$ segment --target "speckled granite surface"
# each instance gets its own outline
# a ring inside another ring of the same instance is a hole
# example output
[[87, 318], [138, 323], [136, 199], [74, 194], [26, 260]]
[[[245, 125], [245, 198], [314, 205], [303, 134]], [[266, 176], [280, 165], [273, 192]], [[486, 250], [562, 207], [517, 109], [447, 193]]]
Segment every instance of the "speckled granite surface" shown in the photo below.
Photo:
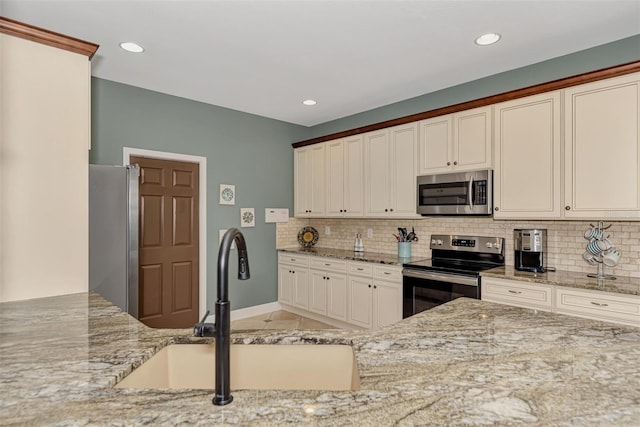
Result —
[[587, 274], [582, 273], [563, 271], [540, 273], [535, 273], [519, 271], [507, 266], [484, 271], [480, 274], [483, 276], [524, 281], [536, 283], [542, 283], [567, 287], [634, 295], [640, 295], [640, 279], [620, 276], [615, 280], [604, 280], [587, 277]]
[[[95, 294], [82, 294], [0, 304], [0, 425], [118, 425], [268, 425], [451, 426], [488, 425], [568, 426], [638, 426], [640, 415], [640, 329], [461, 298], [378, 331], [264, 331], [235, 333], [232, 340], [245, 343], [310, 344], [336, 342], [353, 344], [361, 376], [361, 390], [350, 392], [301, 391], [233, 391], [234, 403], [224, 407], [212, 406], [210, 390], [128, 390], [111, 388], [120, 379], [166, 344], [195, 341], [187, 330], [150, 330]], [[314, 415], [305, 415], [304, 408], [314, 408]]]
[[301, 247], [291, 247], [289, 248], [280, 248], [279, 251], [284, 252], [294, 253], [318, 256], [341, 259], [345, 260], [360, 261], [400, 266], [404, 263], [413, 262], [424, 259], [426, 259], [423, 257], [400, 258], [395, 255], [365, 251], [365, 252], [357, 254], [351, 250], [334, 249], [330, 248], [312, 247], [307, 248]]

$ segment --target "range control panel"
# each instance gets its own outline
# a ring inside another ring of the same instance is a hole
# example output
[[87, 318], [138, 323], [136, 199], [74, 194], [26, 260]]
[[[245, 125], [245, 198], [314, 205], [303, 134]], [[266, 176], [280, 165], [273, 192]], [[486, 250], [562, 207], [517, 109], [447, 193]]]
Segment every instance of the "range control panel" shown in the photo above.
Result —
[[450, 235], [431, 235], [430, 249], [435, 250], [452, 250], [470, 252], [475, 252], [495, 254], [504, 254], [505, 239], [497, 237], [472, 236]]

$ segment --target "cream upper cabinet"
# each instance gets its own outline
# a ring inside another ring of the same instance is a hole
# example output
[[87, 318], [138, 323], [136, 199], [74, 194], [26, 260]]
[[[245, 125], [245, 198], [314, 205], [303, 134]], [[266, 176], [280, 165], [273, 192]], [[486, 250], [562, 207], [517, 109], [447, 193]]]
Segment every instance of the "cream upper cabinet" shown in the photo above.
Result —
[[447, 172], [488, 168], [492, 167], [492, 106], [487, 106], [424, 120], [419, 122], [420, 141], [419, 146], [419, 167], [418, 171], [419, 175]]
[[495, 139], [494, 202], [494, 217], [498, 219], [525, 218], [553, 218], [558, 219], [562, 216], [561, 195], [561, 136], [560, 91], [556, 91], [501, 103], [495, 106], [495, 124], [494, 133]]
[[324, 216], [325, 212], [325, 144], [316, 144], [308, 146], [294, 149], [294, 191], [295, 217], [317, 217]]
[[417, 142], [417, 123], [408, 124], [372, 132], [364, 135], [364, 186], [365, 216], [374, 217], [417, 217], [416, 210]]
[[363, 135], [358, 135], [325, 143], [326, 147], [326, 217], [362, 217], [364, 213], [363, 180]]
[[564, 130], [565, 134], [564, 183], [565, 218], [619, 219], [640, 219], [640, 73], [627, 75], [569, 88], [564, 91]]

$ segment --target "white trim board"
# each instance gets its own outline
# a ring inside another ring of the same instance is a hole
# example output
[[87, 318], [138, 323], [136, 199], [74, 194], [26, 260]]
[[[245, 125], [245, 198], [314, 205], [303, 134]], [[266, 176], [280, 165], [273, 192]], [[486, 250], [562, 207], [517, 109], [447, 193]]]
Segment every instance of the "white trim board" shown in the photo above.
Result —
[[164, 160], [174, 160], [195, 163], [199, 164], [199, 319], [206, 313], [207, 299], [207, 239], [206, 226], [207, 222], [206, 209], [207, 204], [206, 201], [206, 157], [142, 149], [127, 147], [123, 147], [123, 165], [130, 165], [130, 156], [136, 156], [152, 158]]

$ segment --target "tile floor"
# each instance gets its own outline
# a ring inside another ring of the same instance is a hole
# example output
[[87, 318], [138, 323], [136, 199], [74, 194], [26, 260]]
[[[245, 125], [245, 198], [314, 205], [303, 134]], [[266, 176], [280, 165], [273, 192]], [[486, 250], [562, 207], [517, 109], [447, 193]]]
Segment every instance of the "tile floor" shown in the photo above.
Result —
[[311, 319], [285, 311], [281, 310], [248, 318], [232, 321], [231, 328], [235, 330], [274, 329], [335, 329], [336, 327]]

